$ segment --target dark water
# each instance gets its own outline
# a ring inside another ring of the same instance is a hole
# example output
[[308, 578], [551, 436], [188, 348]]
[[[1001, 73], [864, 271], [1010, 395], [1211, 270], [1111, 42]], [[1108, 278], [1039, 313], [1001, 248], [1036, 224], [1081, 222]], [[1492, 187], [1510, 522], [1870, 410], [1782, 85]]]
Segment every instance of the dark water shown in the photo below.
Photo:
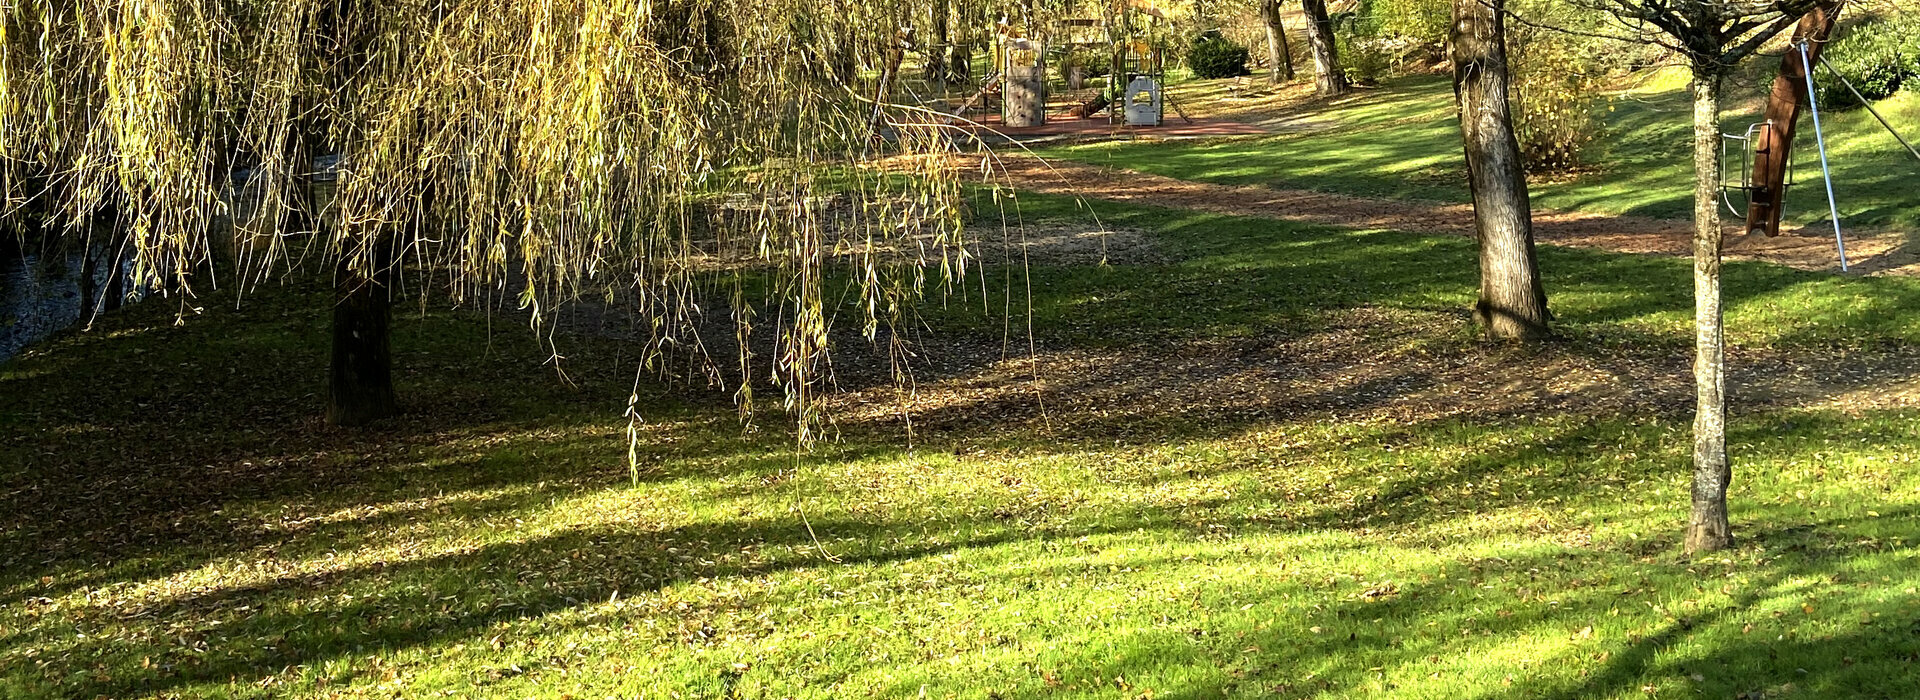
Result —
[[[34, 253], [0, 252], [0, 363], [9, 359], [31, 345], [65, 329], [84, 322], [90, 313], [82, 308], [81, 278], [85, 261], [78, 251], [52, 260]], [[104, 294], [109, 276], [106, 265], [100, 265], [95, 282], [95, 296]], [[131, 271], [123, 267], [119, 272], [125, 276]]]

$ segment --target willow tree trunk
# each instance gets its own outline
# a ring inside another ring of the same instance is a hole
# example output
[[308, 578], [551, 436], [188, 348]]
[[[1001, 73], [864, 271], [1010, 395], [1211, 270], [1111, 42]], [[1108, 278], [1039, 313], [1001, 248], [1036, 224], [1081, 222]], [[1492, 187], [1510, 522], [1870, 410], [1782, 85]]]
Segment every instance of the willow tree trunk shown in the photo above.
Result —
[[971, 83], [972, 79], [971, 63], [972, 45], [965, 41], [959, 41], [954, 44], [950, 51], [949, 61], [949, 74], [954, 81], [964, 84]]
[[396, 414], [398, 409], [392, 382], [390, 339], [392, 279], [395, 275], [392, 256], [385, 253], [389, 243], [383, 240], [370, 241], [370, 269], [364, 269], [344, 258], [337, 268], [335, 302], [332, 315], [332, 348], [327, 419], [331, 424], [352, 426], [363, 425]]
[[877, 129], [883, 126], [884, 107], [894, 99], [895, 88], [905, 49], [900, 36], [889, 36], [890, 42], [883, 53], [883, 64], [875, 93], [875, 104], [871, 120], [873, 128]]
[[1336, 42], [1331, 19], [1328, 13], [1325, 0], [1301, 0], [1308, 26], [1307, 31], [1316, 74], [1316, 92], [1322, 96], [1335, 96], [1347, 93], [1350, 85], [1338, 62]]
[[1719, 215], [1720, 141], [1720, 98], [1725, 73], [1718, 64], [1696, 63], [1691, 87], [1694, 101], [1694, 159], [1696, 168], [1694, 254], [1696, 321], [1696, 354], [1694, 365], [1697, 404], [1694, 425], [1694, 477], [1691, 492], [1691, 508], [1684, 546], [1689, 553], [1719, 550], [1733, 543], [1726, 499], [1731, 477], [1725, 434], [1725, 370], [1721, 280], [1722, 230]]
[[1528, 188], [1509, 107], [1509, 74], [1505, 45], [1504, 0], [1454, 0], [1450, 40], [1455, 68], [1454, 82], [1479, 242], [1480, 292], [1475, 314], [1489, 338], [1504, 340], [1536, 340], [1550, 335], [1547, 302], [1535, 255]]
[[858, 72], [858, 65], [853, 48], [850, 43], [843, 46], [831, 59], [831, 69], [835, 80], [841, 85], [853, 88]]
[[1275, 84], [1292, 81], [1295, 75], [1290, 48], [1283, 24], [1280, 0], [1264, 0], [1261, 7], [1262, 16], [1267, 37], [1270, 60], [1270, 80]]
[[945, 64], [949, 38], [949, 9], [947, 0], [933, 0], [931, 10], [931, 34], [925, 66], [927, 80], [943, 91], [947, 83], [948, 70]]
[[105, 246], [96, 244], [90, 235], [82, 241], [81, 262], [81, 269], [77, 280], [78, 286], [80, 322], [84, 325], [90, 323], [100, 306], [100, 294], [98, 281], [99, 273], [99, 249]]

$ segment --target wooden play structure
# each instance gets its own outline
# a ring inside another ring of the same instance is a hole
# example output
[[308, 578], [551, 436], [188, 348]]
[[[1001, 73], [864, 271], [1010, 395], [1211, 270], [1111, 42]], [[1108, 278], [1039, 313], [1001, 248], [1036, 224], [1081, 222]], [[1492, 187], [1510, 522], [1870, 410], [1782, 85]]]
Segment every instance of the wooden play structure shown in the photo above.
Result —
[[[1771, 90], [1764, 121], [1750, 126], [1743, 135], [1724, 135], [1724, 143], [1741, 145], [1738, 180], [1723, 175], [1723, 193], [1741, 192], [1747, 200], [1744, 209], [1727, 196], [1727, 207], [1746, 219], [1746, 233], [1779, 236], [1786, 194], [1793, 185], [1793, 147], [1800, 115], [1805, 110], [1811, 117], [1841, 270], [1849, 268], [1822, 124], [1818, 94], [1813, 78], [1816, 62], [1827, 67], [1837, 80], [1858, 97], [1858, 90], [1821, 58], [1821, 48], [1830, 41], [1845, 0], [1833, 0], [1819, 6], [1805, 16], [1795, 30]], [[1919, 160], [1920, 153], [1862, 96], [1861, 104]]]
[[994, 68], [977, 94], [964, 101], [956, 115], [990, 100], [996, 91], [1000, 96], [999, 113], [1007, 127], [1034, 127], [1047, 123], [1050, 54], [1077, 51], [1104, 53], [1111, 61], [1104, 89], [1067, 113], [1074, 118], [1092, 118], [1103, 114], [1111, 125], [1160, 126], [1170, 99], [1165, 89], [1166, 47], [1172, 28], [1161, 5], [1167, 0], [1107, 0], [1103, 17], [1078, 17], [1033, 21], [1040, 28], [1015, 26], [1004, 18], [992, 46]]

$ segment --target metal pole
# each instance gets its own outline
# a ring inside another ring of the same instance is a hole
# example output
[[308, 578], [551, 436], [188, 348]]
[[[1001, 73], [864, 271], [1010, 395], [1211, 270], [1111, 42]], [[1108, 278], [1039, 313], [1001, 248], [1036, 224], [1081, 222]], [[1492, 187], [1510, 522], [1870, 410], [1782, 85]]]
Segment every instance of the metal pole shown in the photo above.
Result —
[[1910, 151], [1916, 158], [1920, 160], [1920, 149], [1917, 149], [1910, 143], [1873, 107], [1872, 102], [1863, 95], [1838, 71], [1832, 67], [1825, 57], [1821, 55], [1820, 59], [1829, 72], [1844, 85], [1879, 122], [1899, 143]]
[[1833, 225], [1842, 271], [1848, 271], [1849, 265], [1847, 260], [1831, 175], [1817, 101], [1811, 59], [1808, 54], [1807, 44], [1803, 42], [1798, 46], [1806, 69], [1805, 76], [1809, 106], [1813, 119]]

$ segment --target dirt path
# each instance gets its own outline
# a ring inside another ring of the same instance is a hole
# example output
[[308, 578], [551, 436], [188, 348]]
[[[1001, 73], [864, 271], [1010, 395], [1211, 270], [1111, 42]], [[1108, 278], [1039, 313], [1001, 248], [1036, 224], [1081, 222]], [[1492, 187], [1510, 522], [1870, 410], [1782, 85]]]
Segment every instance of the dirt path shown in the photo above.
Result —
[[[901, 425], [908, 415], [921, 434], [982, 435], [1006, 431], [1017, 425], [1083, 440], [1150, 441], [1158, 435], [1237, 430], [1271, 423], [1380, 422], [1401, 425], [1443, 420], [1495, 421], [1564, 416], [1658, 416], [1683, 423], [1694, 406], [1689, 353], [1683, 349], [1643, 348], [1597, 352], [1571, 343], [1520, 349], [1470, 343], [1415, 343], [1414, 338], [1457, 338], [1471, 331], [1468, 315], [1364, 307], [1330, 315], [1322, 328], [1278, 330], [1260, 337], [1163, 340], [1107, 348], [1043, 346], [1029, 356], [1022, 341], [1006, 347], [987, 337], [922, 338], [913, 386], [905, 391], [892, 385], [892, 363], [884, 350], [853, 343], [838, 346], [834, 363], [841, 390], [825, 401], [840, 425]], [[1920, 407], [1920, 354], [1793, 349], [1788, 351], [1735, 348], [1729, 362], [1730, 402], [1737, 416], [1786, 407], [1858, 412]]]
[[[1472, 236], [1474, 223], [1471, 206], [1366, 198], [1312, 191], [1216, 185], [1059, 160], [1044, 162], [1030, 156], [1011, 156], [1005, 161], [1010, 179], [1021, 188], [1039, 192], [1188, 209], [1239, 216], [1251, 216], [1353, 228], [1384, 229]], [[1686, 257], [1692, 254], [1690, 221], [1537, 210], [1534, 217], [1536, 238], [1540, 243], [1622, 252]], [[1805, 270], [1839, 272], [1839, 264], [1832, 238], [1821, 235], [1746, 236], [1734, 227], [1726, 238], [1725, 250], [1727, 258], [1768, 262]], [[1848, 231], [1847, 249], [1855, 273], [1920, 276], [1920, 261], [1900, 233]]]

